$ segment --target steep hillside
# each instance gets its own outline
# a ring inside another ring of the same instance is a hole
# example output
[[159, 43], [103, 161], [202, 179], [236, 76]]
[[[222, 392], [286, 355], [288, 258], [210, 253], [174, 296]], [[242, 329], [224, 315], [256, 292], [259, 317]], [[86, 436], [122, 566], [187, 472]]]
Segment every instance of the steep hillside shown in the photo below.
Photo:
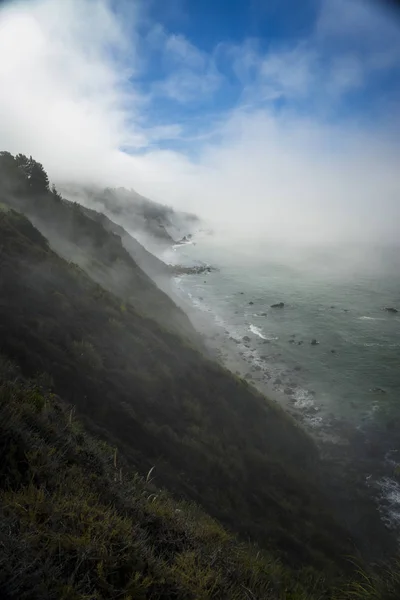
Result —
[[[121, 335], [121, 327], [137, 333], [138, 317], [132, 310], [119, 312], [117, 300], [89, 281], [84, 273], [55, 256], [44, 238], [25, 218], [3, 207], [0, 213], [1, 252], [0, 257], [0, 350], [19, 359], [25, 372], [43, 373], [28, 381], [16, 366], [0, 355], [0, 596], [6, 600], [104, 600], [114, 598], [160, 600], [256, 599], [261, 600], [398, 600], [400, 589], [397, 563], [374, 571], [352, 573], [343, 568], [344, 534], [323, 511], [324, 500], [307, 479], [307, 469], [316, 467], [314, 446], [281, 412], [226, 373], [199, 359], [198, 369], [214, 383], [212, 398], [201, 389], [177, 398], [142, 395], [140, 374], [122, 363], [116, 375], [132, 385], [124, 398], [117, 387], [101, 334], [75, 344], [76, 332], [88, 331], [104, 309], [109, 311], [112, 327], [104, 332], [106, 342]], [[196, 497], [235, 530], [258, 537], [264, 549], [241, 543], [193, 503], [178, 501], [158, 486], [163, 480], [186, 497]], [[159, 343], [171, 341], [171, 336], [143, 321], [140, 333], [154, 351], [160, 352]], [[83, 314], [89, 298], [104, 307]], [[76, 417], [76, 409], [83, 416], [87, 426], [101, 437], [93, 437]], [[145, 477], [132, 469], [134, 465], [146, 466]], [[196, 384], [196, 375], [187, 371], [183, 376]], [[74, 405], [57, 395], [62, 388]], [[161, 376], [158, 368], [151, 374], [155, 382]], [[171, 410], [174, 416], [173, 423], [164, 416]], [[241, 433], [246, 427], [251, 435], [247, 440]], [[165, 423], [157, 422], [160, 409]], [[76, 325], [67, 333], [61, 329]]]
[[[15, 158], [7, 153], [0, 153], [0, 201], [24, 213], [46, 237], [53, 249], [67, 260], [76, 263], [97, 282], [126, 302], [133, 304], [138, 311], [157, 320], [165, 327], [172, 329], [192, 339], [197, 339], [197, 335], [194, 331], [187, 317], [166, 294], [161, 292], [146, 273], [166, 277], [165, 265], [124, 232], [129, 251], [123, 245], [116, 225], [94, 211], [88, 211], [81, 206], [65, 200], [55, 191], [51, 192], [48, 188], [47, 176], [41, 165], [32, 159], [19, 155]], [[36, 186], [32, 186], [27, 172], [35, 167], [42, 178]], [[138, 265], [147, 266], [143, 271]], [[133, 260], [132, 255], [139, 260]]]
[[170, 244], [180, 239], [199, 224], [199, 219], [193, 214], [178, 212], [167, 206], [151, 201], [134, 191], [123, 188], [107, 188], [103, 189], [95, 186], [79, 186], [75, 184], [65, 184], [60, 188], [64, 196], [72, 201], [76, 201], [85, 206], [106, 214], [114, 221], [121, 225], [131, 233], [144, 236], [150, 246], [160, 244]]
[[49, 247], [47, 241], [22, 215], [11, 210], [0, 212], [1, 267], [0, 294], [0, 351], [21, 365], [25, 374], [47, 373], [53, 377], [55, 390], [77, 409], [91, 427], [119, 446], [132, 463], [144, 473], [155, 465], [158, 481], [178, 494], [196, 501], [228, 527], [267, 546], [272, 545], [283, 560], [299, 566], [307, 562], [333, 568], [351, 548], [346, 541], [347, 535], [328, 514], [327, 505], [313, 478], [312, 471], [317, 468], [318, 458], [313, 443], [286, 415], [245, 383], [211, 362], [179, 337], [140, 315], [130, 304], [122, 305], [120, 300], [93, 282], [82, 270], [58, 257]]
[[151, 253], [122, 227], [114, 222], [102, 213], [89, 208], [81, 207], [85, 215], [98, 222], [108, 231], [120, 237], [123, 246], [129, 253], [141, 270], [154, 280], [158, 280], [169, 279], [171, 275], [171, 269], [161, 260]]
[[17, 368], [0, 356], [0, 598], [10, 600], [102, 600], [118, 598], [141, 600], [175, 599], [180, 600], [290, 600], [308, 600], [364, 598], [394, 600], [400, 591], [399, 581], [395, 573], [385, 578], [375, 573], [363, 573], [352, 583], [330, 578], [309, 566], [295, 571], [286, 567], [274, 557], [273, 549], [268, 552], [239, 542], [195, 505], [174, 500], [169, 494], [155, 486], [150, 471], [145, 478], [131, 469], [117, 449], [90, 435], [75, 416], [73, 408], [47, 389], [49, 382], [43, 377], [32, 380], [25, 380]]
[[0, 357], [0, 598], [47, 600], [51, 598], [60, 599], [150, 598], [207, 599], [279, 598], [284, 589], [300, 599], [323, 590], [326, 584], [318, 573], [309, 568], [293, 573], [284, 567], [270, 554], [240, 543], [194, 505], [175, 501], [152, 483], [151, 473], [145, 478], [132, 471], [115, 448], [87, 434], [70, 406], [54, 394], [47, 391], [43, 379], [25, 381], [16, 367]]

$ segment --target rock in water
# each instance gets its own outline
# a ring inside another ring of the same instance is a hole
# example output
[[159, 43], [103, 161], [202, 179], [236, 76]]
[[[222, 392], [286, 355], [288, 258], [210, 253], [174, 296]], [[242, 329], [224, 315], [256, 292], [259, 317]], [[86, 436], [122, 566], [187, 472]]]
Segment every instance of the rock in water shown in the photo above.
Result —
[[282, 302], [278, 302], [280, 303], [276, 303], [272, 305], [271, 304], [271, 308], [282, 308], [284, 307], [284, 303]]
[[319, 343], [316, 339], [312, 339], [311, 341], [311, 345], [318, 345]]
[[254, 303], [255, 302], [251, 301], [250, 300], [249, 305], [254, 305]]
[[399, 312], [398, 309], [397, 309], [393, 307], [385, 307], [384, 310], [390, 313], [395, 314]]

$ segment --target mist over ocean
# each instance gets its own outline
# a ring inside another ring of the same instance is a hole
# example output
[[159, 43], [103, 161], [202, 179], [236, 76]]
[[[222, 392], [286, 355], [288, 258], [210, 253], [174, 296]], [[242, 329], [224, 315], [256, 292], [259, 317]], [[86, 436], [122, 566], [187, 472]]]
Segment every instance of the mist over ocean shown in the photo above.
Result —
[[[385, 312], [386, 307], [400, 307], [400, 249], [393, 247], [358, 248], [350, 247], [288, 248], [262, 244], [237, 247], [226, 245], [211, 237], [200, 239], [197, 243], [179, 246], [167, 256], [168, 260], [186, 264], [211, 264], [219, 270], [203, 275], [188, 275], [177, 279], [176, 284], [181, 293], [199, 309], [210, 315], [220, 333], [232, 346], [233, 351], [248, 361], [251, 380], [266, 382], [272, 389], [284, 393], [293, 409], [304, 410], [308, 425], [319, 428], [329, 419], [343, 420], [355, 428], [369, 427], [378, 422], [388, 423], [400, 414], [400, 313]], [[386, 479], [381, 482], [390, 496], [398, 518], [399, 487]], [[392, 447], [390, 460], [398, 462], [397, 447]], [[272, 304], [283, 302], [285, 308], [271, 308]]]

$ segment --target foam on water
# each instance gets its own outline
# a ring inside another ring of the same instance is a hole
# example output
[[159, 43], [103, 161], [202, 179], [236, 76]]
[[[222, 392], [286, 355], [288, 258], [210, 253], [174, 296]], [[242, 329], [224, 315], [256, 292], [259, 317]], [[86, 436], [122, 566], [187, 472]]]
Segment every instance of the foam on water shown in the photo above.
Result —
[[384, 477], [375, 483], [381, 491], [382, 495], [386, 502], [385, 505], [381, 506], [381, 511], [383, 518], [390, 526], [395, 527], [400, 526], [400, 484], [395, 480], [389, 477]]
[[301, 388], [299, 388], [294, 391], [293, 397], [295, 400], [294, 406], [299, 409], [304, 409], [313, 407], [315, 409], [315, 402], [314, 398], [309, 391]]
[[382, 317], [375, 317], [365, 316], [361, 316], [357, 318], [360, 320], [375, 321], [385, 321], [386, 319]]
[[252, 324], [249, 325], [249, 330], [255, 335], [259, 337], [264, 340], [267, 340], [268, 338], [264, 336], [263, 332], [262, 332], [261, 328], [258, 327]]

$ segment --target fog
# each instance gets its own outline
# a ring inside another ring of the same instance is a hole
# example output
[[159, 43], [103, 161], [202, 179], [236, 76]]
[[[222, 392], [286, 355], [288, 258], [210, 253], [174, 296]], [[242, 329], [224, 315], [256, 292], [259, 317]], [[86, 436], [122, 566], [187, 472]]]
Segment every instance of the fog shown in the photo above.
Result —
[[[352, 93], [369, 93], [368, 81], [391, 73], [400, 63], [400, 23], [375, 3], [323, 1], [312, 32], [294, 47], [273, 48], [264, 55], [253, 40], [247, 40], [239, 47], [223, 42], [208, 55], [176, 32], [169, 32], [157, 22], [150, 22], [144, 3], [118, 2], [116, 12], [106, 0], [34, 0], [1, 4], [0, 13], [0, 148], [30, 154], [43, 163], [53, 181], [128, 187], [152, 199], [186, 211], [192, 211], [209, 221], [223, 239], [245, 244], [267, 240], [283, 244], [312, 243], [398, 243], [400, 212], [400, 181], [398, 174], [400, 155], [398, 94], [375, 88], [375, 112], [349, 111], [347, 102]], [[188, 124], [186, 109], [196, 94], [212, 95], [226, 76], [218, 67], [221, 56], [228, 61], [241, 91], [235, 101], [204, 116], [198, 127]], [[146, 88], [142, 83], [150, 69], [150, 54], [165, 51], [174, 54], [169, 71]], [[168, 118], [155, 117], [165, 99], [174, 100], [174, 110]]]

